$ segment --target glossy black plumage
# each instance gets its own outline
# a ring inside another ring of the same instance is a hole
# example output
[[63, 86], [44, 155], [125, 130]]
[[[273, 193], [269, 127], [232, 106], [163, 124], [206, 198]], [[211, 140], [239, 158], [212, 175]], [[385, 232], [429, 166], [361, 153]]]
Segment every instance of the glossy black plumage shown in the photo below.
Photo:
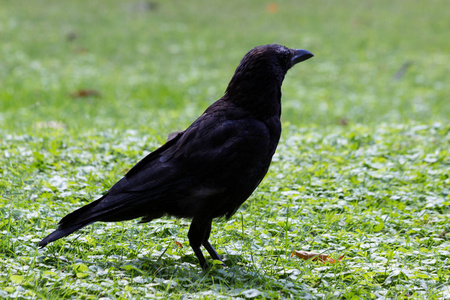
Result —
[[141, 217], [144, 223], [165, 215], [192, 219], [188, 236], [190, 244], [204, 269], [208, 265], [200, 249], [202, 244], [214, 259], [221, 259], [209, 242], [212, 219], [223, 216], [230, 218], [239, 207], [251, 194], [259, 184], [266, 174], [277, 146], [281, 132], [280, 116], [281, 112], [281, 86], [287, 71], [295, 64], [313, 56], [309, 51], [291, 49], [278, 45], [264, 45], [253, 49], [244, 56], [229, 84], [223, 97], [214, 103], [191, 125], [184, 131], [171, 136], [167, 142], [138, 163], [101, 198], [65, 216], [59, 223], [58, 229], [42, 240], [38, 245], [42, 247], [83, 227], [97, 221], [107, 222], [128, 220]]

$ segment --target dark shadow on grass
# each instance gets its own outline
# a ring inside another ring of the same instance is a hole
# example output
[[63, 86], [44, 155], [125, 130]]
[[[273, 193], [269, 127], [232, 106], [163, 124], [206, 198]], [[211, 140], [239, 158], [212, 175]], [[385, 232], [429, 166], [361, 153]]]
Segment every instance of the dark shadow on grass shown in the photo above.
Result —
[[[98, 251], [90, 251], [91, 247], [84, 243], [76, 242], [67, 247], [50, 246], [47, 253], [38, 257], [39, 263], [49, 269], [54, 268], [68, 272], [75, 278], [77, 274], [74, 270], [76, 264], [85, 264], [90, 268], [91, 280], [96, 281], [106, 278], [116, 281], [118, 274], [131, 282], [138, 277], [147, 283], [151, 283], [153, 288], [162, 293], [175, 286], [178, 293], [189, 292], [200, 292], [212, 290], [218, 293], [230, 293], [234, 296], [243, 296], [239, 293], [249, 290], [264, 291], [269, 298], [280, 293], [292, 294], [294, 290], [298, 293], [308, 293], [308, 287], [299, 282], [294, 283], [284, 276], [278, 276], [276, 271], [259, 269], [253, 262], [249, 261], [249, 257], [243, 254], [233, 255], [224, 255], [225, 268], [219, 264], [214, 266], [212, 259], [207, 260], [211, 266], [210, 270], [204, 271], [200, 268], [196, 257], [193, 253], [186, 255], [153, 255], [138, 257], [124, 247], [109, 245], [102, 254]], [[108, 270], [108, 273], [96, 274], [94, 269]], [[141, 285], [136, 282], [136, 286]]]

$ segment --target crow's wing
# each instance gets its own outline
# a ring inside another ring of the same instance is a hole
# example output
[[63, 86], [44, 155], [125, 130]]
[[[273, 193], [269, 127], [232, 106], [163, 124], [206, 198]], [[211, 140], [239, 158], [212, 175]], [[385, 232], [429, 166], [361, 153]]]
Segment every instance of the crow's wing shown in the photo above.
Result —
[[[230, 118], [229, 112], [220, 114], [216, 111], [212, 113], [205, 113], [187, 129], [143, 159], [109, 190], [102, 204], [109, 207], [125, 206], [136, 212], [126, 217], [137, 217], [136, 214], [148, 214], [151, 210], [160, 212], [189, 217], [193, 215], [198, 208], [200, 199], [229, 193], [229, 197], [236, 197], [240, 194], [246, 199], [261, 181], [267, 170], [274, 151], [270, 132], [266, 125], [262, 122], [243, 115], [233, 114], [234, 118]], [[120, 210], [116, 213], [121, 214]]]
[[47, 240], [43, 244], [60, 237], [96, 221], [119, 221], [143, 217], [147, 221], [166, 214], [182, 217], [191, 217], [201, 214], [213, 217], [224, 215], [230, 216], [255, 189], [266, 173], [279, 138], [279, 130], [273, 130], [263, 122], [252, 118], [239, 110], [228, 107], [223, 107], [218, 109], [207, 111], [188, 128], [143, 159], [135, 166], [101, 198], [69, 214], [60, 221], [59, 233]]

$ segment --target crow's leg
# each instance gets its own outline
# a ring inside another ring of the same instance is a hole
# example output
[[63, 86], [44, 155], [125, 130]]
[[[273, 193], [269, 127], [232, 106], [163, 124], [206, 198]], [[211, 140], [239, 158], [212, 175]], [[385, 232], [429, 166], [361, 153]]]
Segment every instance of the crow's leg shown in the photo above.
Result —
[[209, 253], [211, 257], [215, 260], [219, 260], [222, 261], [221, 257], [218, 254], [212, 245], [210, 244], [209, 239], [211, 230], [211, 226], [212, 220], [211, 220], [208, 225], [207, 230], [205, 233], [205, 235], [202, 244]]
[[191, 224], [188, 232], [188, 236], [190, 245], [198, 259], [201, 266], [204, 271], [209, 268], [208, 264], [200, 248], [208, 231], [208, 227], [210, 231], [211, 224], [211, 220], [206, 220], [202, 218], [198, 218], [194, 217]]
[[213, 246], [212, 246], [208, 240], [207, 240], [203, 242], [203, 245], [205, 248], [209, 253], [214, 260], [218, 260], [222, 261], [221, 257], [220, 256], [216, 251]]

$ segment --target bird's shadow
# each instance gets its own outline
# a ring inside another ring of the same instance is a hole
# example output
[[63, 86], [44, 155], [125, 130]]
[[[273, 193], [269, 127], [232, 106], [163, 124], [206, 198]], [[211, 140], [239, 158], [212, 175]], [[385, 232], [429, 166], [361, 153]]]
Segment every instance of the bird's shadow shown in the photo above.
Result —
[[[253, 285], [256, 283], [264, 284], [264, 275], [260, 274], [254, 270], [251, 263], [242, 255], [224, 255], [225, 267], [220, 264], [215, 264], [210, 258], [208, 261], [210, 268], [204, 271], [199, 265], [197, 257], [193, 253], [179, 256], [169, 256], [165, 255], [157, 256], [145, 256], [133, 258], [120, 257], [117, 255], [101, 255], [101, 257], [95, 257], [88, 260], [82, 259], [70, 259], [70, 255], [62, 256], [61, 252], [38, 257], [39, 263], [49, 268], [53, 268], [58, 269], [64, 272], [70, 272], [75, 264], [84, 264], [93, 270], [112, 270], [111, 277], [115, 271], [119, 271], [122, 276], [130, 278], [142, 277], [151, 282], [164, 280], [171, 281], [175, 280], [180, 283], [185, 283], [202, 285], [207, 284], [217, 284], [223, 282], [227, 287], [238, 281], [241, 286], [243, 280], [247, 281]], [[104, 275], [94, 273], [93, 276], [106, 276]]]
[[175, 258], [171, 257], [146, 257], [146, 256], [126, 261], [116, 262], [115, 267], [126, 270], [124, 273], [134, 277], [137, 273], [146, 274], [152, 274], [155, 276], [166, 279], [172, 278], [177, 275], [188, 275], [193, 277], [190, 279], [200, 278], [206, 275], [213, 275], [217, 273], [229, 272], [239, 268], [247, 269], [247, 265], [250, 263], [244, 257], [239, 255], [225, 256], [224, 260], [225, 266], [218, 261], [208, 260], [210, 267], [206, 270], [202, 270], [199, 264], [196, 256], [192, 253]]
[[[220, 284], [227, 286], [233, 286], [237, 282], [239, 286], [246, 285], [253, 286], [266, 284], [267, 279], [265, 275], [255, 271], [254, 265], [241, 255], [224, 256], [225, 267], [219, 261], [215, 265], [212, 260], [208, 260], [210, 267], [206, 270], [202, 270], [198, 263], [197, 257], [193, 254], [182, 256], [178, 259], [164, 258], [143, 257], [118, 264], [115, 266], [125, 270], [125, 274], [130, 277], [141, 276], [147, 276], [165, 280], [175, 280], [179, 283], [188, 283], [189, 285]], [[138, 270], [131, 266], [139, 266]]]

